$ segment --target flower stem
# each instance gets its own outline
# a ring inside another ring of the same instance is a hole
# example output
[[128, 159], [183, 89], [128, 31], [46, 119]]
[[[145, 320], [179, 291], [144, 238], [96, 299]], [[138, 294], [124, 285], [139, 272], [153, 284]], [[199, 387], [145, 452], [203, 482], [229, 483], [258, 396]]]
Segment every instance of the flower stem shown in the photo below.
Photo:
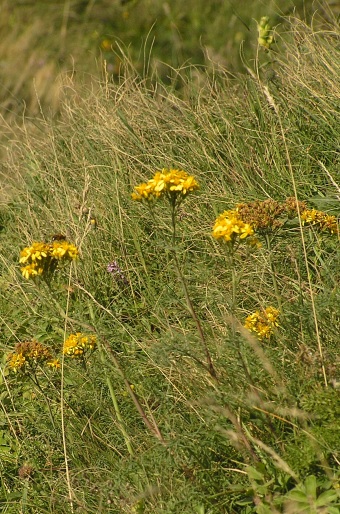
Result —
[[[106, 376], [106, 380], [109, 390], [111, 398], [113, 404], [119, 427], [121, 431], [125, 441], [129, 454], [133, 457], [134, 453], [131, 443], [130, 438], [125, 428], [123, 418], [122, 418], [117, 399], [114, 390], [112, 383], [109, 376]], [[105, 361], [105, 356], [101, 345], [99, 343], [98, 346], [102, 362], [105, 364], [106, 360]]]
[[165, 443], [164, 439], [156, 422], [151, 412], [150, 412], [152, 424], [146, 415], [146, 414], [137, 396], [133, 390], [122, 369], [113, 351], [108, 342], [105, 339], [104, 342], [105, 346], [119, 374], [123, 380], [125, 384], [126, 388], [145, 424], [152, 434], [153, 433], [163, 445]]
[[231, 335], [232, 341], [235, 346], [237, 352], [245, 374], [252, 387], [254, 385], [249, 368], [247, 361], [241, 350], [240, 344], [238, 344], [236, 336], [236, 326], [235, 319], [236, 321], [237, 295], [237, 275], [234, 256], [236, 248], [232, 247], [230, 250], [230, 255], [229, 255], [231, 271], [232, 281], [232, 295], [230, 308], [231, 316], [233, 320], [231, 327]]
[[30, 373], [29, 377], [38, 389], [42, 395], [47, 405], [51, 420], [52, 424], [54, 429], [57, 430], [57, 429], [54, 418], [49, 401], [48, 400], [46, 397], [44, 392], [40, 385], [37, 377], [35, 373], [35, 372], [31, 375]]
[[176, 199], [174, 196], [174, 199], [170, 201], [171, 207], [172, 233], [172, 241], [173, 245], [172, 252], [176, 270], [182, 286], [188, 309], [196, 325], [198, 333], [200, 337], [205, 355], [206, 359], [206, 368], [210, 374], [214, 379], [218, 379], [205, 338], [201, 323], [196, 313], [192, 302], [190, 297], [189, 292], [185, 278], [181, 270], [176, 251]]
[[271, 272], [272, 281], [276, 298], [278, 307], [279, 307], [280, 313], [283, 314], [281, 296], [279, 292], [279, 290], [277, 280], [276, 270], [274, 264], [272, 256], [272, 249], [270, 236], [267, 233], [265, 236], [266, 245], [268, 250], [269, 256], [269, 260]]

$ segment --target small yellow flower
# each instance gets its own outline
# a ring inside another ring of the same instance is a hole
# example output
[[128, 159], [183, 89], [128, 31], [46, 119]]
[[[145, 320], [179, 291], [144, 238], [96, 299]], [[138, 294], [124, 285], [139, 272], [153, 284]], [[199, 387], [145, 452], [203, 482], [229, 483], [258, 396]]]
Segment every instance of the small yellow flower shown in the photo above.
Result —
[[65, 240], [57, 240], [52, 243], [35, 242], [29, 247], [24, 248], [21, 252], [19, 262], [27, 265], [21, 268], [22, 275], [27, 279], [33, 278], [39, 275], [47, 274], [53, 272], [57, 266], [58, 262], [66, 260], [75, 260], [78, 256], [78, 248]]
[[328, 215], [324, 212], [313, 209], [310, 210], [306, 209], [301, 214], [301, 220], [303, 225], [308, 225], [308, 224], [312, 225], [321, 230], [328, 230], [331, 234], [335, 234], [339, 233], [339, 225], [335, 216]]
[[21, 251], [20, 256], [19, 263], [23, 264], [29, 261], [33, 262], [37, 260], [40, 260], [47, 257], [49, 249], [47, 244], [46, 244], [42, 242], [34, 242], [30, 247], [26, 247]]
[[25, 365], [26, 360], [24, 356], [20, 353], [12, 353], [8, 355], [7, 360], [9, 361], [8, 364], [12, 370], [16, 372], [20, 369], [22, 369]]
[[64, 355], [67, 355], [73, 358], [77, 358], [82, 356], [85, 352], [94, 350], [96, 346], [96, 336], [92, 335], [88, 336], [78, 332], [76, 334], [72, 334], [67, 338], [65, 342], [63, 351]]
[[42, 267], [38, 267], [36, 263], [31, 263], [21, 269], [22, 275], [27, 279], [40, 275], [42, 275], [43, 271], [43, 269]]
[[31, 369], [35, 369], [38, 364], [46, 363], [46, 361], [52, 361], [52, 356], [48, 347], [37, 341], [33, 339], [34, 340], [18, 343], [15, 347], [15, 351], [8, 355], [7, 359], [9, 367], [14, 371]]
[[51, 257], [52, 257], [59, 260], [64, 258], [73, 259], [77, 258], [78, 254], [78, 249], [73, 245], [66, 241], [54, 241], [51, 247], [50, 252]]
[[246, 318], [244, 326], [250, 331], [256, 333], [260, 340], [265, 339], [269, 339], [274, 330], [278, 325], [279, 310], [274, 307], [269, 306], [261, 312], [257, 311]]
[[56, 358], [52, 360], [47, 362], [47, 366], [51, 367], [53, 369], [60, 369], [61, 367], [59, 359]]
[[143, 183], [138, 186], [135, 186], [135, 192], [132, 193], [132, 199], [139, 201], [156, 199], [164, 195], [170, 198], [177, 197], [182, 199], [189, 193], [199, 189], [199, 185], [195, 178], [182, 170], [172, 169], [168, 170], [164, 169], [156, 173], [153, 178], [146, 183]]
[[108, 39], [104, 39], [103, 41], [102, 39], [101, 45], [100, 45], [103, 50], [106, 51], [110, 51], [112, 46], [112, 42]]
[[224, 211], [216, 220], [214, 225], [212, 234], [215, 239], [222, 239], [227, 242], [234, 241], [237, 236], [241, 239], [245, 239], [245, 238], [254, 234], [254, 231], [250, 224], [244, 222], [240, 219], [236, 210], [230, 210], [228, 211]]

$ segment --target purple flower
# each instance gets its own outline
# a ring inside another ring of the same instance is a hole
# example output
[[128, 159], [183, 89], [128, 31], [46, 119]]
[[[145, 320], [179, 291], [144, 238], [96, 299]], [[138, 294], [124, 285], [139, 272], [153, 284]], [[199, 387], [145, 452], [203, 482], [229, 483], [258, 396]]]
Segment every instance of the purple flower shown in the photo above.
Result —
[[113, 261], [107, 265], [107, 269], [108, 273], [112, 274], [113, 277], [116, 281], [118, 283], [121, 285], [128, 285], [129, 283], [124, 273], [117, 263], [117, 261]]

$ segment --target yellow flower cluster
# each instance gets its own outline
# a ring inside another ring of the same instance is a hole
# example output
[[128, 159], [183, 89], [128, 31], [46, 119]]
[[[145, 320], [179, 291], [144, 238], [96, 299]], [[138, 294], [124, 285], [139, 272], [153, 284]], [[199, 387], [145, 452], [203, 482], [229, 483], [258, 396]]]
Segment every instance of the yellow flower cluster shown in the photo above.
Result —
[[246, 318], [244, 326], [252, 332], [256, 333], [259, 339], [268, 339], [273, 332], [274, 328], [278, 326], [278, 322], [279, 312], [276, 308], [270, 306], [261, 312], [257, 311]]
[[61, 260], [72, 260], [76, 259], [78, 255], [78, 248], [65, 240], [62, 241], [55, 241], [51, 243], [39, 242], [35, 242], [29, 247], [24, 248], [21, 252], [19, 260], [20, 264], [26, 264], [21, 269], [24, 278], [28, 279], [54, 271]]
[[47, 347], [35, 340], [18, 343], [15, 347], [15, 351], [7, 356], [8, 365], [13, 371], [17, 372], [18, 370], [25, 371], [28, 369], [34, 369], [38, 364], [45, 363], [50, 367], [58, 369], [60, 364], [58, 359], [53, 359], [49, 349]]
[[169, 198], [184, 197], [191, 192], [199, 189], [199, 185], [193, 176], [189, 175], [184, 171], [175, 169], [162, 169], [162, 171], [156, 173], [153, 178], [146, 183], [143, 183], [138, 186], [135, 186], [135, 192], [132, 193], [132, 199], [138, 201], [147, 200], [149, 201], [164, 196], [168, 196]]
[[331, 232], [331, 234], [335, 234], [339, 233], [339, 225], [335, 216], [329, 215], [321, 211], [314, 209], [309, 210], [305, 209], [301, 214], [301, 219], [303, 225], [307, 224], [314, 225], [321, 230], [327, 230]]
[[64, 355], [67, 355], [73, 358], [79, 358], [83, 356], [86, 352], [93, 351], [96, 347], [97, 342], [96, 341], [96, 336], [92, 335], [88, 336], [78, 332], [75, 334], [71, 334], [65, 342], [63, 350]]
[[251, 225], [242, 221], [239, 216], [237, 210], [231, 210], [225, 211], [216, 219], [214, 226], [212, 236], [217, 239], [222, 239], [227, 242], [234, 242], [237, 237], [243, 239], [254, 234], [254, 231]]

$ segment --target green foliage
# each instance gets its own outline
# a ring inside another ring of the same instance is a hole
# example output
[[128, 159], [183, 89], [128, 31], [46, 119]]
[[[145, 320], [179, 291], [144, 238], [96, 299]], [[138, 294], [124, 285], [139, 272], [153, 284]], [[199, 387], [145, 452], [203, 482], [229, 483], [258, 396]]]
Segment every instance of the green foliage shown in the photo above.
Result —
[[[297, 19], [291, 19], [287, 31], [268, 52], [252, 52], [252, 61], [245, 60], [245, 74], [231, 79], [224, 69], [212, 76], [209, 70], [189, 66], [179, 92], [177, 78], [166, 87], [164, 80], [149, 76], [124, 59], [119, 83], [109, 79], [91, 89], [74, 83], [63, 101], [59, 120], [37, 120], [37, 128], [18, 133], [3, 164], [8, 196], [1, 209], [0, 347], [2, 352], [0, 392], [0, 467], [1, 477], [0, 504], [4, 512], [109, 513], [248, 513], [339, 512], [338, 437], [339, 398], [338, 337], [340, 327], [338, 311], [339, 235], [310, 220], [300, 224], [298, 213], [255, 233], [261, 246], [249, 246], [235, 236], [245, 223], [235, 223], [230, 243], [212, 238], [213, 221], [224, 211], [234, 211], [239, 204], [276, 207], [292, 197], [332, 216], [339, 217], [339, 184], [336, 158], [340, 131], [336, 115], [339, 56], [334, 42], [339, 30], [334, 24], [317, 31]], [[49, 281], [23, 278], [18, 254], [35, 241], [48, 241], [61, 232], [79, 251], [79, 258], [53, 270]], [[131, 192], [164, 168], [185, 170], [201, 187], [178, 200], [173, 190], [148, 206], [132, 200]], [[62, 365], [51, 369], [30, 353], [34, 367], [9, 366], [8, 357], [19, 343], [35, 340], [47, 346]], [[214, 3], [189, 14], [175, 2], [167, 10], [200, 34], [200, 15], [208, 16]], [[276, 313], [266, 338], [262, 326], [252, 333], [244, 327], [247, 317], [257, 312], [262, 325], [267, 322], [259, 315]], [[133, 15], [146, 23], [136, 2], [120, 3], [111, 10], [137, 9]], [[76, 335], [78, 354], [65, 352], [65, 343], [72, 334]], [[81, 352], [82, 336], [97, 342], [89, 352]], [[69, 2], [70, 14], [81, 12], [80, 2]], [[87, 17], [101, 2], [83, 4]], [[149, 6], [155, 16], [161, 6], [156, 1]]]

